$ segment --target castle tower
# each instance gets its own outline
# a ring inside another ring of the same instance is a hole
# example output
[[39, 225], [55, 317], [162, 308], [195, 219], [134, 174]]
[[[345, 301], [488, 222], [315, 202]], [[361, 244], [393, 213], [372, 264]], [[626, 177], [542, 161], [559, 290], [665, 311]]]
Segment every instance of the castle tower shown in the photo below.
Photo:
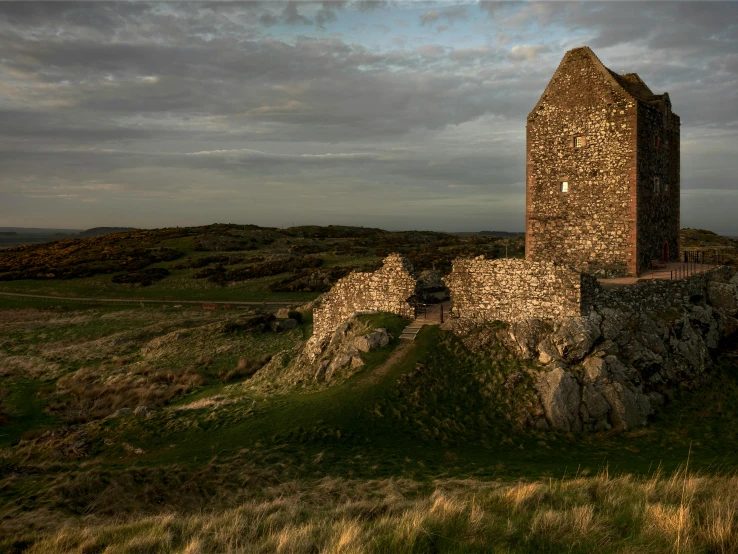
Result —
[[589, 47], [580, 47], [567, 52], [540, 99], [527, 118], [526, 179], [526, 256], [529, 260], [559, 262], [599, 276], [637, 275], [650, 267], [652, 260], [678, 261], [680, 194], [680, 118], [672, 112], [668, 93], [655, 95], [636, 73], [618, 75], [604, 66]]

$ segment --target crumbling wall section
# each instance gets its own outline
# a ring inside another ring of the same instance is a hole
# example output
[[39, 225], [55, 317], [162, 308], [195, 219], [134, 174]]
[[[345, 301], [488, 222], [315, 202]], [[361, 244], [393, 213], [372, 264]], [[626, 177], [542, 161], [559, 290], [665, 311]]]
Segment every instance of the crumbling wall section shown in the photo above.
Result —
[[551, 319], [565, 317], [579, 316], [588, 311], [589, 303], [597, 297], [596, 280], [568, 266], [562, 266], [549, 262], [539, 262], [517, 259], [503, 259], [487, 260], [482, 256], [472, 259], [458, 259], [453, 262], [452, 273], [445, 279], [451, 293], [452, 307], [451, 317], [458, 323], [493, 321], [513, 322], [531, 318]]
[[412, 318], [415, 311], [408, 301], [411, 297], [417, 294], [418, 282], [413, 273], [412, 265], [398, 254], [391, 254], [384, 260], [382, 268], [372, 273], [366, 272], [354, 272], [339, 280], [324, 297], [320, 306], [315, 308], [313, 314], [314, 318], [313, 331], [315, 336], [321, 338], [331, 335], [341, 324], [357, 314], [383, 312], [393, 313], [403, 317]]

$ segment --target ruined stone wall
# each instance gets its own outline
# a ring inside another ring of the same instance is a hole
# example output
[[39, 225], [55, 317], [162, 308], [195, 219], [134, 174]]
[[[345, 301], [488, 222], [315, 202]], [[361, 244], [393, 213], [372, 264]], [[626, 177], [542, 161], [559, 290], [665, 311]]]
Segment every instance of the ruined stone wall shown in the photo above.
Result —
[[[651, 259], [662, 259], [664, 243], [668, 243], [669, 261], [679, 261], [680, 195], [679, 152], [679, 117], [665, 109], [663, 102], [648, 103], [638, 102], [638, 208], [637, 219], [638, 223], [637, 240], [639, 272], [649, 269]], [[659, 179], [658, 187], [654, 183], [654, 176]]]
[[682, 306], [690, 306], [705, 299], [708, 282], [712, 280], [723, 280], [732, 274], [732, 270], [726, 265], [713, 270], [676, 280], [645, 279], [638, 281], [632, 285], [604, 288], [598, 284], [593, 301], [598, 307], [623, 308], [641, 313], [659, 312], [665, 309]]
[[[594, 273], [599, 271], [612, 276], [636, 272], [636, 160], [637, 102], [614, 82], [607, 70], [588, 49], [577, 49], [567, 53], [538, 104], [528, 117], [527, 132], [526, 257], [532, 261], [551, 261], [569, 264], [580, 270]], [[573, 144], [576, 136], [584, 137], [584, 146], [578, 148]], [[568, 192], [561, 192], [561, 181], [568, 182]]]
[[502, 259], [486, 260], [481, 256], [473, 259], [458, 259], [453, 262], [452, 271], [445, 279], [450, 291], [452, 306], [451, 316], [458, 324], [497, 320], [510, 322], [533, 318], [546, 319], [580, 315], [589, 309], [585, 303], [591, 301], [595, 296], [596, 280], [569, 267], [556, 265], [551, 262], [538, 262], [516, 259]]
[[314, 336], [321, 338], [328, 336], [342, 323], [357, 314], [364, 313], [387, 312], [410, 318], [414, 315], [413, 307], [408, 303], [408, 299], [417, 293], [417, 281], [413, 275], [413, 269], [409, 262], [397, 254], [391, 254], [384, 260], [383, 267], [372, 273], [354, 272], [339, 280], [323, 298], [320, 306], [314, 309]]

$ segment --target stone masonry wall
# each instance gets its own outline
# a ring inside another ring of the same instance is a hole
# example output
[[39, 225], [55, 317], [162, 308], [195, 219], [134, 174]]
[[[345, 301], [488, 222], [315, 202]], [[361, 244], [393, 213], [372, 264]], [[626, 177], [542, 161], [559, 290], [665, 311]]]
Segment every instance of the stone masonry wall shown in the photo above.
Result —
[[413, 318], [414, 310], [407, 300], [417, 293], [417, 281], [413, 274], [413, 269], [409, 262], [397, 254], [391, 254], [384, 260], [383, 267], [373, 273], [355, 272], [339, 280], [323, 298], [320, 307], [314, 308], [314, 335], [322, 339], [335, 331], [341, 323], [360, 313], [390, 312], [408, 318]]
[[453, 262], [452, 271], [445, 280], [450, 290], [452, 305], [451, 316], [457, 324], [499, 320], [509, 322], [533, 318], [556, 318], [582, 315], [583, 311], [588, 309], [587, 304], [593, 297], [592, 290], [594, 279], [569, 267], [556, 265], [551, 262], [538, 262], [516, 259], [502, 259], [486, 260], [481, 256], [473, 259], [458, 259]]
[[[668, 243], [668, 254], [670, 262], [679, 260], [680, 175], [679, 162], [680, 140], [679, 117], [666, 109], [664, 102], [645, 103], [639, 101], [638, 112], [638, 211], [637, 216], [638, 268], [639, 272], [650, 268], [650, 259], [662, 259], [664, 242]], [[660, 181], [658, 187], [654, 186], [653, 177], [658, 177]]]
[[[532, 261], [550, 261], [569, 264], [580, 270], [592, 273], [603, 271], [608, 275], [636, 273], [636, 166], [637, 102], [620, 87], [588, 48], [580, 48], [568, 52], [535, 108], [528, 117], [527, 132], [526, 257]], [[578, 148], [573, 145], [576, 136], [584, 137], [584, 146]], [[561, 192], [561, 181], [568, 181], [568, 192]]]
[[732, 270], [726, 265], [713, 270], [676, 280], [645, 279], [630, 285], [605, 288], [597, 284], [593, 303], [599, 307], [616, 308], [623, 308], [642, 313], [649, 313], [680, 306], [690, 306], [705, 299], [708, 282], [715, 280], [719, 281], [725, 279], [732, 274]]

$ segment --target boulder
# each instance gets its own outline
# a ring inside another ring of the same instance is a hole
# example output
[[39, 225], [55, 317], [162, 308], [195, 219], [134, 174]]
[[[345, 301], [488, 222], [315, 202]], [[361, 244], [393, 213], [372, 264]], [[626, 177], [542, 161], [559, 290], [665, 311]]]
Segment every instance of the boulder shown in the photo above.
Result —
[[645, 395], [633, 390], [621, 383], [617, 382], [613, 382], [601, 388], [602, 394], [610, 406], [610, 419], [613, 427], [617, 429], [623, 430], [645, 425], [647, 421], [647, 417], [651, 410], [649, 400]]
[[540, 362], [546, 363], [552, 359], [558, 359], [568, 363], [576, 363], [585, 357], [601, 334], [599, 325], [602, 319], [598, 314], [594, 313], [587, 317], [572, 317], [562, 320], [558, 328], [541, 342], [538, 346]]
[[618, 357], [611, 355], [603, 357], [593, 355], [586, 358], [582, 365], [584, 372], [583, 378], [585, 383], [598, 384], [603, 384], [615, 381], [623, 383], [638, 381], [638, 375], [635, 369], [624, 364]]
[[582, 396], [582, 403], [586, 411], [586, 419], [596, 422], [604, 418], [606, 421], [606, 417], [610, 410], [610, 405], [600, 391], [601, 387], [596, 387], [592, 385], [587, 385], [583, 387]]
[[597, 356], [591, 356], [584, 360], [582, 366], [584, 370], [584, 376], [585, 382], [594, 383], [607, 383], [610, 379], [610, 375], [604, 358]]
[[723, 283], [712, 281], [707, 284], [707, 292], [708, 302], [717, 309], [730, 316], [734, 316], [738, 315], [738, 291], [736, 285], [731, 283]]
[[[535, 355], [537, 346], [541, 341], [543, 335], [549, 327], [543, 320], [535, 318], [531, 318], [511, 323], [507, 330], [507, 340], [505, 340], [505, 344], [510, 347], [521, 359], [532, 359]], [[550, 361], [551, 357], [546, 362]]]
[[358, 349], [351, 345], [347, 345], [344, 349], [338, 352], [325, 369], [324, 376], [324, 380], [328, 382], [335, 380], [344, 370], [349, 368], [354, 369], [364, 366], [364, 363]]
[[579, 415], [580, 395], [579, 385], [574, 377], [569, 373], [560, 368], [555, 368], [550, 371], [539, 375], [536, 381], [536, 388], [545, 413], [548, 424], [554, 429], [578, 432], [582, 430], [582, 423]]
[[282, 319], [278, 320], [270, 321], [270, 326], [272, 330], [276, 332], [294, 329], [298, 326], [298, 322], [294, 319]]
[[134, 411], [133, 410], [134, 415], [141, 416], [148, 414], [151, 410], [148, 406], [142, 405], [140, 405], [136, 407]]
[[291, 311], [289, 307], [283, 307], [285, 308], [280, 308], [275, 314], [275, 316], [279, 319], [288, 319], [290, 311]]
[[391, 337], [385, 328], [378, 328], [373, 332], [357, 338], [354, 341], [354, 346], [359, 350], [363, 352], [368, 352], [387, 345], [390, 341]]
[[725, 338], [732, 335], [733, 333], [738, 332], [738, 319], [726, 315], [721, 312], [717, 311], [719, 325], [720, 335], [721, 338]]
[[626, 327], [633, 314], [622, 310], [610, 308], [601, 308], [600, 313], [602, 317], [601, 328], [603, 338], [611, 340], [615, 340], [618, 336]]

